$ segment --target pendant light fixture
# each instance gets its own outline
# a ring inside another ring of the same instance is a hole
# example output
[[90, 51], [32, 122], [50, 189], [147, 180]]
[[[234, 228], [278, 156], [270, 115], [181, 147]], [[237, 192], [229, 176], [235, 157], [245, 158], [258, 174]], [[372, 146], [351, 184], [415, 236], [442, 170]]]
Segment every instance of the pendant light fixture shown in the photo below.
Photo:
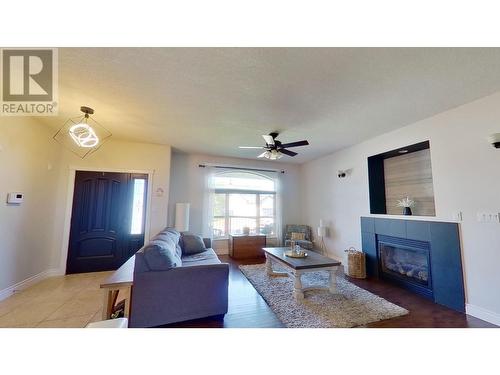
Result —
[[54, 139], [69, 149], [79, 157], [84, 158], [98, 149], [104, 141], [108, 139], [112, 134], [90, 116], [94, 114], [94, 110], [90, 107], [82, 106], [80, 109], [85, 115], [68, 119], [59, 131], [54, 135]]

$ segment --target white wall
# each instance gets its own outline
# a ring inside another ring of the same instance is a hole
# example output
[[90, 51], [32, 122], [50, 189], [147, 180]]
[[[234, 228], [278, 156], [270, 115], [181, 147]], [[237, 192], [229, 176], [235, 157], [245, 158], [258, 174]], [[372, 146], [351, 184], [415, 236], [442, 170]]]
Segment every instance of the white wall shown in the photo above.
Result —
[[[68, 202], [66, 198], [72, 196], [72, 185], [70, 181], [75, 181], [70, 171], [76, 169], [104, 171], [149, 171], [153, 173], [151, 203], [151, 210], [149, 214], [149, 221], [150, 235], [154, 235], [167, 225], [167, 215], [169, 190], [171, 146], [121, 141], [117, 140], [110, 140], [105, 143], [94, 153], [82, 159], [64, 148], [61, 153], [57, 186], [57, 196], [59, 197], [54, 218], [53, 249], [53, 266], [65, 269], [65, 264], [67, 253], [67, 248], [69, 221], [72, 203], [71, 198]], [[155, 192], [159, 188], [164, 190], [163, 196], [157, 196]]]
[[[51, 235], [53, 231], [52, 222], [56, 200], [55, 191], [58, 171], [56, 167], [59, 154], [59, 149], [47, 127], [28, 117], [0, 117], [0, 280], [0, 299], [7, 296], [9, 292], [8, 288], [22, 281], [47, 271], [51, 268]], [[24, 202], [20, 205], [6, 205], [6, 197], [8, 192], [21, 192], [25, 194]]]
[[[492, 95], [340, 151], [301, 165], [301, 201], [306, 223], [317, 227], [320, 218], [330, 220], [330, 236], [325, 240], [331, 256], [343, 258], [343, 250], [350, 246], [361, 247], [360, 216], [369, 215], [369, 203], [367, 157], [396, 148], [430, 139], [432, 165], [437, 219], [451, 221], [453, 214], [460, 211], [464, 214], [461, 229], [468, 312], [475, 315], [500, 324], [500, 273], [497, 268], [500, 263], [500, 223], [478, 223], [475, 216], [479, 212], [500, 212], [500, 150], [495, 149], [485, 140], [490, 133], [500, 132], [500, 92]], [[337, 170], [352, 168], [352, 174], [344, 179], [337, 178]]]
[[[204, 189], [204, 169], [197, 165], [202, 164], [212, 164], [256, 168], [286, 170], [282, 177], [283, 186], [282, 195], [283, 217], [283, 225], [290, 223], [301, 223], [301, 217], [299, 200], [300, 196], [299, 166], [288, 163], [232, 158], [177, 152], [172, 152], [169, 209], [169, 225], [174, 226], [175, 203], [184, 202], [190, 202], [190, 231], [194, 233], [202, 233], [202, 217]], [[216, 246], [219, 253], [224, 253], [226, 248], [224, 243], [218, 243]]]

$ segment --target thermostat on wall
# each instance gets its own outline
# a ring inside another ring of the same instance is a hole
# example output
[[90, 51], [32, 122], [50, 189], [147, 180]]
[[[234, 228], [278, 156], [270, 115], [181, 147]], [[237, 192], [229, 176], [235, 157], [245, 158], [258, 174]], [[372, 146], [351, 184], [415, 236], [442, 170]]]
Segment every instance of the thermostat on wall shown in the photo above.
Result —
[[7, 203], [10, 204], [21, 204], [23, 201], [24, 196], [22, 193], [16, 192], [10, 192], [12, 193], [8, 193], [7, 199]]

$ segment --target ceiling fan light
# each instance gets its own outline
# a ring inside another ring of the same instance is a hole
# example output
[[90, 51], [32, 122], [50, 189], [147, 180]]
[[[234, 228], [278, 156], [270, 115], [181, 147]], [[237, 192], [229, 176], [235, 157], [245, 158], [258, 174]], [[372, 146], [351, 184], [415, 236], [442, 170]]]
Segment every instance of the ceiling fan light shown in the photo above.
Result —
[[290, 147], [296, 147], [309, 145], [309, 141], [305, 140], [287, 143], [283, 143], [275, 139], [279, 135], [277, 132], [273, 132], [268, 135], [262, 135], [267, 145], [263, 147], [247, 146], [239, 146], [240, 149], [262, 149], [266, 150], [257, 156], [257, 158], [265, 158], [271, 160], [279, 160], [285, 155], [292, 157], [298, 155], [298, 153], [287, 149]]
[[269, 157], [267, 157], [271, 160], [277, 160], [281, 158], [283, 156], [280, 152], [275, 149], [269, 151]]

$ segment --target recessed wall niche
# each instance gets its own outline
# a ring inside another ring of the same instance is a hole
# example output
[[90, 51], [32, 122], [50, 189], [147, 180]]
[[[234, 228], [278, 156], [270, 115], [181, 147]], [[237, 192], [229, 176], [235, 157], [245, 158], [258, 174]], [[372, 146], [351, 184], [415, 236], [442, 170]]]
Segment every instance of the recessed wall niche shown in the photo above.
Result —
[[415, 201], [415, 206], [411, 208], [414, 216], [435, 216], [435, 210], [430, 149], [430, 141], [423, 142], [403, 147], [380, 154], [368, 157], [370, 202], [370, 213], [375, 214], [402, 215], [402, 208], [397, 206], [397, 201], [407, 197]]

